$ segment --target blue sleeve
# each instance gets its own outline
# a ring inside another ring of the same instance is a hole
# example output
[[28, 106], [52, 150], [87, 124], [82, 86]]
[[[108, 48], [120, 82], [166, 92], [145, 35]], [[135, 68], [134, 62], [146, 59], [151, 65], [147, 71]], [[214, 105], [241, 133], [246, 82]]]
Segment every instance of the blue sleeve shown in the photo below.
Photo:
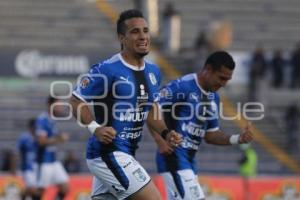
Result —
[[36, 134], [38, 135], [42, 134], [47, 133], [47, 121], [43, 118], [37, 118], [36, 121], [36, 125], [35, 123], [36, 127]]
[[104, 64], [97, 64], [92, 67], [88, 74], [83, 75], [78, 78], [78, 82], [73, 93], [73, 95], [85, 102], [89, 102], [93, 100], [98, 99], [104, 98], [107, 94], [111, 87], [112, 81], [112, 76], [110, 71], [109, 66], [108, 66]]
[[185, 94], [185, 93], [182, 88], [179, 80], [175, 80], [170, 82], [166, 85], [160, 90], [160, 98], [159, 102], [160, 104], [167, 103], [175, 103], [184, 100]]
[[211, 103], [211, 113], [213, 113], [213, 117], [212, 117], [208, 120], [207, 121], [207, 125], [206, 130], [207, 132], [211, 132], [219, 130], [219, 111], [220, 101], [219, 94], [218, 96], [215, 92], [215, 97], [213, 101]]

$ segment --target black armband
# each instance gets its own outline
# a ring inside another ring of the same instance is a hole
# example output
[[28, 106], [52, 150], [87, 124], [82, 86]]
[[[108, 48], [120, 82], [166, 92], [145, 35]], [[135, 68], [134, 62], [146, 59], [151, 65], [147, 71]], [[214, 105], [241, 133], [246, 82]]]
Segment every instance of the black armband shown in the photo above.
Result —
[[166, 139], [168, 133], [172, 131], [168, 129], [164, 129], [161, 133], [161, 137], [164, 139]]

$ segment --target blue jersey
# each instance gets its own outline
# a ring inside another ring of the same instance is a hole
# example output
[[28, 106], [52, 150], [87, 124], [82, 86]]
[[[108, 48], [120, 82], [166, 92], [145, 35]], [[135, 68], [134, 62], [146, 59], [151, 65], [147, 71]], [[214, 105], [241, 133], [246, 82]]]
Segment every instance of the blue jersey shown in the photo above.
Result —
[[21, 171], [30, 170], [34, 169], [33, 168], [33, 165], [35, 161], [36, 157], [36, 149], [37, 145], [33, 135], [31, 133], [27, 132], [22, 134], [21, 135], [18, 142], [18, 149], [20, 153], [21, 165]]
[[122, 58], [121, 54], [117, 54], [109, 59], [93, 66], [88, 74], [83, 76], [74, 91], [73, 95], [85, 102], [93, 102], [95, 118], [98, 123], [107, 126], [112, 126], [117, 132], [116, 136], [112, 143], [106, 145], [102, 143], [94, 136], [90, 136], [87, 147], [87, 158], [92, 159], [102, 156], [114, 151], [121, 151], [134, 156], [135, 152], [138, 147], [138, 143], [141, 139], [143, 126], [153, 102], [158, 100], [159, 93], [160, 77], [160, 72], [157, 66], [146, 61], [142, 67], [138, 68], [129, 64]]
[[188, 74], [176, 80], [172, 81], [165, 86], [161, 90], [160, 104], [163, 110], [164, 115], [164, 119], [169, 129], [174, 130], [182, 135], [183, 140], [179, 147], [175, 149], [174, 153], [168, 156], [164, 156], [158, 152], [156, 159], [159, 173], [168, 171], [173, 172], [184, 169], [191, 169], [195, 171], [195, 162], [194, 158], [200, 144], [206, 132], [212, 131], [216, 131], [219, 129], [218, 124], [218, 117], [219, 97], [217, 93], [210, 93], [203, 90], [198, 83], [197, 76], [196, 74]]
[[[36, 122], [36, 134], [39, 135], [46, 135], [48, 139], [49, 138], [56, 137], [56, 136], [58, 133], [57, 129], [56, 124], [50, 117], [47, 113], [42, 113], [37, 117]], [[39, 145], [37, 149], [37, 158], [36, 158], [38, 163], [48, 163], [55, 162], [56, 160], [56, 153], [57, 149], [55, 145], [51, 145], [41, 146]]]

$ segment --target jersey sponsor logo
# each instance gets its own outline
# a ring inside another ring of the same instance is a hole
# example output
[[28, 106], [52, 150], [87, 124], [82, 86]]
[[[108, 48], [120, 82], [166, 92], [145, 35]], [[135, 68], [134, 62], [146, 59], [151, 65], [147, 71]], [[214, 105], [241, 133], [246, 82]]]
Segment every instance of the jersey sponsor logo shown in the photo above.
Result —
[[141, 83], [139, 87], [140, 91], [140, 95], [138, 97], [137, 95], [137, 100], [139, 104], [142, 103], [144, 103], [148, 101], [148, 94], [145, 89], [145, 86], [142, 84]]
[[181, 145], [182, 147], [187, 149], [198, 150], [198, 148], [200, 144], [200, 142], [196, 142], [195, 140], [192, 140], [187, 137], [184, 137], [182, 143], [181, 141]]
[[205, 131], [202, 127], [201, 125], [198, 125], [194, 123], [190, 122], [187, 124], [188, 123], [183, 123], [181, 127], [181, 130], [190, 134], [191, 135], [200, 137], [204, 137]]
[[135, 132], [121, 132], [119, 135], [120, 138], [125, 140], [126, 139], [135, 139], [140, 137], [142, 133], [142, 131], [139, 131]]
[[145, 86], [142, 84], [140, 84], [140, 95], [143, 96], [146, 94], [145, 90]]
[[153, 73], [149, 73], [149, 77], [151, 82], [153, 85], [157, 85], [157, 81], [155, 75]]
[[142, 172], [141, 168], [139, 168], [133, 172], [134, 177], [135, 177], [138, 182], [145, 182], [146, 180], [146, 175]]
[[120, 115], [120, 121], [123, 122], [141, 122], [145, 120], [146, 120], [148, 113], [148, 111], [141, 112], [137, 112], [129, 110], [124, 113], [121, 112]]

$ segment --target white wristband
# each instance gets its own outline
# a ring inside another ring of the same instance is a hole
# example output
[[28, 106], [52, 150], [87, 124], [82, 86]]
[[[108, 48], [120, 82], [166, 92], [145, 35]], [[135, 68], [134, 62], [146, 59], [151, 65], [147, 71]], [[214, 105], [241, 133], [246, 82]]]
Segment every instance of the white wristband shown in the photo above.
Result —
[[87, 125], [87, 127], [90, 133], [93, 134], [94, 134], [95, 130], [99, 127], [101, 127], [96, 121], [92, 121], [91, 123]]
[[238, 134], [234, 134], [236, 135], [231, 135], [229, 139], [230, 144], [234, 145], [235, 144], [239, 144], [239, 139], [240, 135]]

